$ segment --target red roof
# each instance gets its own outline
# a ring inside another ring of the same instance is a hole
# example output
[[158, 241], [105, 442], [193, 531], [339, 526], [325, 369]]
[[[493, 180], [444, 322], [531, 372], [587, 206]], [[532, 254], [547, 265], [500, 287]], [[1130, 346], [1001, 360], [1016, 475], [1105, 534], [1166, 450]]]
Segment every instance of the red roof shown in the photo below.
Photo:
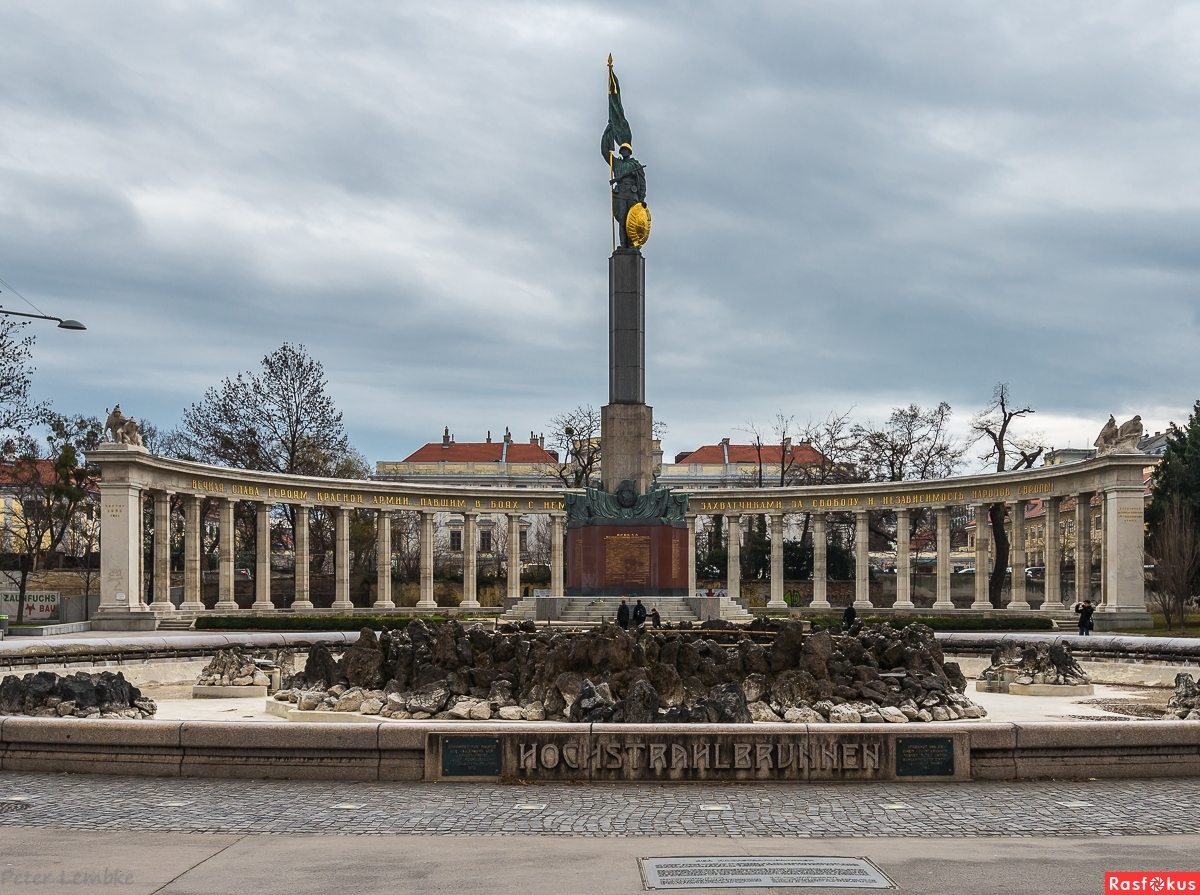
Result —
[[[687, 454], [677, 456], [676, 462], [680, 464], [725, 464], [725, 446], [721, 444], [703, 446]], [[791, 461], [798, 466], [812, 466], [821, 464], [825, 458], [808, 443], [799, 443], [791, 447]], [[753, 445], [728, 444], [728, 463], [750, 463], [757, 464], [759, 460], [759, 449]], [[768, 464], [778, 464], [780, 457], [779, 445], [764, 445], [762, 447], [762, 461]]]
[[478, 443], [456, 443], [452, 442], [447, 445], [442, 442], [429, 443], [423, 446], [406, 458], [403, 462], [430, 463], [444, 461], [457, 463], [476, 462], [499, 462], [504, 461], [510, 463], [557, 463], [557, 457], [535, 444], [515, 442], [508, 443], [506, 455], [504, 449], [506, 444], [502, 441]]
[[[40, 459], [35, 462], [39, 470], [39, 479], [42, 484], [49, 484], [54, 482], [55, 476], [54, 459]], [[11, 485], [15, 483], [17, 467], [17, 463], [3, 460], [0, 464], [0, 485]], [[26, 470], [22, 475], [22, 481], [28, 481], [28, 474]], [[26, 461], [17, 461], [23, 465]]]

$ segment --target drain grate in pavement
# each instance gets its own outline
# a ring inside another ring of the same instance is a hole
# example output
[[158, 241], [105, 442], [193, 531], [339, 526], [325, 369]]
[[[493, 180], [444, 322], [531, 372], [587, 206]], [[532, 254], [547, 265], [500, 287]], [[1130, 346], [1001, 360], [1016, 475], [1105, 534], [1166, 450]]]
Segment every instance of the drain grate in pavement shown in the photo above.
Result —
[[688, 857], [638, 858], [644, 889], [767, 888], [810, 887], [896, 889], [897, 885], [867, 858], [816, 856], [812, 857], [764, 856], [760, 857]]
[[0, 813], [9, 813], [26, 809], [27, 809], [31, 806], [25, 801], [4, 801], [0, 803]]

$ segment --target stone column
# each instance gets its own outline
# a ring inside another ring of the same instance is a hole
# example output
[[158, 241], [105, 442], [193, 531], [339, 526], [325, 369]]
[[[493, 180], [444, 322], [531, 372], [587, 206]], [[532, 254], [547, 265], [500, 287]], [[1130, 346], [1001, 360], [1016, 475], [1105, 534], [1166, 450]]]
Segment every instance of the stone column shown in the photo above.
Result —
[[1060, 502], [1059, 498], [1048, 498], [1043, 501], [1045, 510], [1045, 598], [1041, 610], [1061, 610], [1065, 608], [1062, 602], [1061, 575], [1061, 544], [1059, 522], [1059, 512]]
[[955, 608], [951, 598], [951, 571], [950, 562], [951, 540], [951, 507], [939, 507], [935, 510], [936, 530], [936, 595], [933, 609], [951, 610]]
[[275, 609], [271, 596], [271, 555], [270, 504], [261, 501], [257, 505], [256, 526], [256, 578], [255, 587], [256, 599], [251, 608], [257, 611], [271, 611]]
[[98, 612], [102, 614], [138, 611], [141, 607], [138, 595], [141, 585], [139, 572], [142, 552], [142, 499], [140, 490], [134, 485], [116, 482], [107, 483], [102, 479], [100, 483], [101, 505], [101, 526], [100, 543], [101, 563], [100, 590], [101, 600]]
[[696, 574], [696, 516], [692, 514], [687, 514], [686, 519], [688, 538], [687, 563], [688, 573], [688, 597], [694, 597], [697, 591]]
[[238, 608], [235, 598], [235, 589], [234, 568], [235, 564], [234, 547], [234, 501], [227, 498], [219, 498], [219, 531], [218, 600], [214, 608], [218, 611], [232, 611]]
[[551, 514], [551, 580], [550, 585], [552, 597], [564, 597], [564, 542], [563, 515]]
[[726, 515], [727, 537], [727, 592], [729, 599], [734, 600], [740, 597], [740, 533], [741, 519], [740, 515]]
[[785, 588], [783, 556], [784, 522], [783, 513], [769, 515], [771, 544], [770, 569], [770, 599], [766, 608], [774, 610], [787, 610], [788, 607], [784, 597]]
[[153, 567], [154, 577], [152, 609], [157, 613], [169, 613], [175, 611], [170, 599], [170, 495], [164, 491], [154, 491], [154, 512]]
[[391, 513], [383, 510], [378, 510], [376, 515], [377, 519], [377, 556], [376, 563], [377, 569], [376, 598], [372, 607], [379, 610], [394, 609], [395, 604], [392, 598], [392, 573], [391, 564], [392, 556]]
[[819, 609], [831, 609], [827, 596], [827, 516], [823, 513], [817, 513], [812, 515], [813, 529], [813, 596], [810, 608]]
[[437, 609], [437, 604], [434, 595], [433, 571], [434, 559], [434, 513], [430, 511], [421, 511], [420, 545], [420, 570], [419, 599], [415, 608], [427, 610]]
[[308, 611], [314, 608], [310, 598], [310, 568], [311, 560], [309, 548], [309, 508], [305, 506], [296, 506], [295, 514], [294, 550], [295, 554], [294, 575], [295, 579], [294, 598], [291, 608], [296, 611]]
[[1147, 618], [1144, 585], [1144, 559], [1143, 522], [1144, 500], [1139, 467], [1131, 472], [1136, 478], [1131, 482], [1104, 492], [1105, 511], [1102, 567], [1107, 587], [1107, 599], [1106, 612], [1135, 612]]
[[1107, 558], [1109, 554], [1108, 547], [1108, 533], [1110, 522], [1107, 492], [1101, 492], [1100, 511], [1100, 607], [1101, 611], [1108, 611], [1109, 598], [1108, 579], [1106, 567]]
[[976, 521], [974, 601], [970, 608], [974, 610], [992, 609], [988, 593], [989, 527], [988, 504], [979, 504], [975, 506]]
[[195, 496], [186, 496], [184, 500], [185, 529], [184, 534], [184, 597], [180, 610], [203, 611], [201, 565], [202, 545], [201, 510], [202, 498]]
[[354, 608], [350, 595], [350, 559], [349, 540], [350, 510], [338, 506], [334, 511], [335, 523], [335, 546], [334, 553], [335, 575], [335, 598], [331, 607], [334, 612], [352, 613]]
[[470, 609], [475, 609], [480, 607], [477, 594], [477, 574], [478, 514], [471, 512], [464, 512], [464, 527], [462, 537], [463, 569], [463, 598], [459, 608]]
[[509, 599], [520, 600], [520, 588], [521, 553], [520, 548], [520, 514], [509, 514], [507, 518], [508, 522], [508, 558], [507, 581], [507, 595]]
[[1026, 555], [1025, 518], [1028, 501], [1018, 500], [1012, 505], [1011, 572], [1011, 600], [1007, 608], [1011, 610], [1026, 610], [1030, 608], [1026, 593]]
[[1080, 493], [1076, 499], [1075, 526], [1075, 600], [1080, 601], [1091, 596], [1091, 512], [1090, 505], [1091, 493]]
[[897, 525], [896, 599], [892, 608], [899, 609], [911, 609], [916, 608], [911, 598], [911, 556], [910, 552], [911, 536], [911, 515], [908, 507], [896, 510]]
[[856, 527], [855, 546], [855, 593], [854, 608], [859, 611], [868, 611], [874, 608], [870, 601], [869, 582], [869, 535], [868, 516], [866, 510], [855, 510], [855, 523]]

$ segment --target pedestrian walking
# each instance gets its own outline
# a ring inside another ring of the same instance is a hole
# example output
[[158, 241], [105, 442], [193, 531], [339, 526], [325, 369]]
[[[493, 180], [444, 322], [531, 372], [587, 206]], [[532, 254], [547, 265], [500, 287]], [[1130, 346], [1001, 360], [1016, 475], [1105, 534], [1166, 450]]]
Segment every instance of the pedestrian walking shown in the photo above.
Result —
[[616, 620], [618, 625], [624, 630], [628, 630], [630, 619], [630, 608], [623, 597], [618, 608]]
[[1094, 609], [1089, 598], [1084, 600], [1075, 604], [1074, 611], [1079, 615], [1078, 622], [1078, 632], [1079, 636], [1090, 636], [1090, 632], [1094, 626], [1092, 618], [1094, 613]]
[[633, 623], [635, 628], [644, 625], [647, 617], [647, 611], [639, 598], [633, 608]]

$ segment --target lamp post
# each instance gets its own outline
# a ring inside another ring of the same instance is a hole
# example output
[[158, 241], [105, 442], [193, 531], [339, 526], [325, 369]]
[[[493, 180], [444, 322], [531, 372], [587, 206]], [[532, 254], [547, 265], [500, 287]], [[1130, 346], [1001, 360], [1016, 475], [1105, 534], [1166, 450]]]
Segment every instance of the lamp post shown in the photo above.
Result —
[[0, 306], [0, 314], [4, 315], [25, 317], [29, 318], [50, 320], [58, 322], [58, 328], [79, 331], [83, 331], [87, 329], [81, 322], [71, 319], [65, 319], [43, 314], [34, 314], [23, 312], [18, 312], [6, 309]]

